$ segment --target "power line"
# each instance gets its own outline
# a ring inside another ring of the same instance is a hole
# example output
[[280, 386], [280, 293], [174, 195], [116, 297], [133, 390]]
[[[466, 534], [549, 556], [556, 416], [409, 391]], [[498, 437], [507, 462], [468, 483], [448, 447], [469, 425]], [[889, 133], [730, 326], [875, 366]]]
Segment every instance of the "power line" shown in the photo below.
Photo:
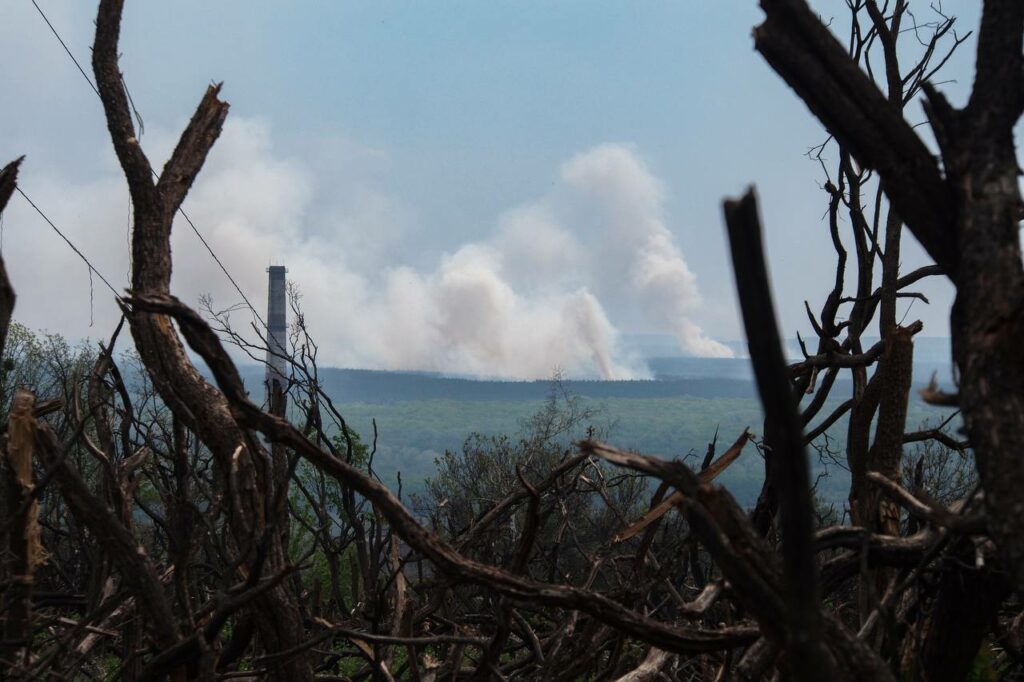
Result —
[[111, 291], [115, 296], [119, 296], [118, 292], [103, 275], [91, 263], [88, 259], [75, 245], [55, 224], [27, 195], [20, 186], [16, 186], [16, 190], [67, 244], [86, 264], [92, 273], [95, 273]]
[[97, 96], [101, 95], [100, 94], [97, 87], [80, 64], [43, 11], [36, 2], [36, 0], [31, 0], [33, 5], [45, 22], [80, 72]]
[[184, 218], [228, 279], [251, 311], [256, 317], [264, 328], [268, 328], [266, 323], [255, 309], [225, 266], [212, 249], [186, 213], [179, 207], [178, 211]]
[[[178, 211], [184, 218], [210, 255], [234, 287], [252, 313], [264, 328], [268, 329], [266, 323], [246, 296], [241, 288], [187, 214], [179, 206]], [[38, 12], [66, 52], [90, 87], [98, 97], [102, 98], [96, 85], [88, 75], [46, 15], [35, 0], [30, 0]], [[124, 88], [133, 113], [137, 120], [140, 134], [143, 128], [143, 121], [132, 99], [123, 75], [120, 82]], [[81, 257], [85, 260], [81, 253], [50, 221], [46, 219]], [[117, 293], [100, 273], [93, 269], [116, 295]], [[160, 180], [155, 170], [151, 170], [155, 179]], [[32, 205], [45, 219], [46, 217], [33, 203]]]

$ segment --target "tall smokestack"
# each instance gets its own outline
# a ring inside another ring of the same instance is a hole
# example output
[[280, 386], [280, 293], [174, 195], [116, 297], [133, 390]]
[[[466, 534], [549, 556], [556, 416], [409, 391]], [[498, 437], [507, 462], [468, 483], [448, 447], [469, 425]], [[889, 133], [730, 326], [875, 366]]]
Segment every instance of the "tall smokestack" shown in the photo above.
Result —
[[275, 381], [279, 384], [281, 392], [286, 388], [287, 368], [286, 355], [287, 343], [286, 266], [271, 266], [267, 268], [268, 274], [268, 348], [266, 365], [266, 380], [268, 403], [272, 403]]

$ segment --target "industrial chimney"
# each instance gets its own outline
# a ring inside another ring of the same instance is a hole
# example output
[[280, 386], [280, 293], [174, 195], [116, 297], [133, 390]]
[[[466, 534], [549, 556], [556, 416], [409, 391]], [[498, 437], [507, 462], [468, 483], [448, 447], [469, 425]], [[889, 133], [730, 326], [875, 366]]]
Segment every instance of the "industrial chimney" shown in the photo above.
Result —
[[283, 266], [271, 266], [267, 268], [268, 274], [268, 311], [267, 315], [268, 331], [268, 347], [265, 379], [267, 390], [268, 403], [272, 403], [275, 381], [279, 384], [281, 392], [287, 387], [287, 327], [286, 278], [287, 268]]

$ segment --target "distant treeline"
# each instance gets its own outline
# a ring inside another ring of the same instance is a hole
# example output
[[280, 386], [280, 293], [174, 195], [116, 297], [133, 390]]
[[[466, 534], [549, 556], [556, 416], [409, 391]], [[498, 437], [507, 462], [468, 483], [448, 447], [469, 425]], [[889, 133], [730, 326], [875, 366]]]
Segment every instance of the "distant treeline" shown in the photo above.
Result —
[[[347, 403], [359, 402], [377, 404], [426, 400], [474, 400], [525, 401], [544, 400], [552, 390], [551, 380], [523, 381], [482, 380], [454, 378], [430, 374], [329, 368], [320, 370], [320, 379], [324, 390], [336, 401]], [[724, 397], [747, 398], [755, 396], [754, 387], [749, 380], [701, 377], [684, 379], [603, 381], [595, 380], [563, 380], [560, 385], [571, 394], [592, 398], [615, 398]], [[263, 384], [263, 368], [251, 366], [243, 369], [243, 378], [250, 391]]]
[[[740, 358], [651, 357], [646, 361], [655, 379], [660, 381], [708, 378], [753, 381], [753, 373], [749, 359]], [[949, 380], [951, 371], [951, 361], [941, 360], [933, 350], [914, 363], [913, 369], [914, 383], [919, 384], [927, 384], [933, 373], [937, 373], [940, 381]], [[848, 381], [848, 375], [844, 373], [838, 382]]]
[[[327, 368], [319, 370], [322, 389], [336, 401], [346, 403], [391, 404], [396, 402], [430, 400], [461, 400], [530, 401], [546, 399], [553, 385], [550, 380], [522, 381], [487, 380], [452, 377], [430, 373]], [[655, 380], [562, 380], [561, 385], [570, 394], [596, 399], [613, 398], [753, 398], [757, 395], [747, 359], [652, 358], [648, 363], [655, 376]], [[933, 372], [938, 372], [940, 380], [948, 380], [948, 369], [939, 363], [922, 363], [914, 365], [914, 383], [926, 385]], [[241, 368], [245, 382], [251, 392], [262, 390], [264, 368], [250, 365]], [[849, 380], [844, 378], [836, 381], [838, 389]]]

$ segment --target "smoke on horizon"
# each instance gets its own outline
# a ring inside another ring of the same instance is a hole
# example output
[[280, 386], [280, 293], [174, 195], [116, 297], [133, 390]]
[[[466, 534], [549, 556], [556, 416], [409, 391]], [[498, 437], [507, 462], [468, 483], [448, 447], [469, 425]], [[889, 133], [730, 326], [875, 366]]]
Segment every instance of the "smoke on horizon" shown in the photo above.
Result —
[[[450, 247], [427, 266], [400, 261], [418, 246], [429, 249], [428, 235], [412, 230], [415, 213], [372, 181], [386, 166], [385, 154], [345, 142], [329, 148], [334, 169], [320, 168], [316, 159], [281, 156], [273, 147], [269, 126], [262, 121], [232, 117], [185, 205], [188, 212], [262, 314], [265, 307], [265, 266], [273, 262], [288, 265], [290, 280], [300, 289], [306, 320], [319, 344], [322, 364], [395, 370], [416, 370], [523, 379], [546, 378], [557, 368], [570, 377], [639, 378], [650, 375], [643, 361], [622, 349], [617, 325], [673, 332], [687, 355], [731, 357], [730, 349], [706, 336], [692, 318], [701, 301], [696, 279], [664, 219], [665, 190], [635, 150], [626, 145], [604, 143], [564, 162], [549, 193], [502, 212], [476, 241]], [[72, 336], [104, 336], [118, 315], [107, 290], [95, 289], [96, 309], [67, 291], [81, 290], [84, 268], [66, 248], [48, 248], [42, 256], [29, 239], [8, 240], [6, 256], [19, 297], [16, 317], [30, 326], [48, 328]], [[119, 286], [127, 270], [127, 194], [112, 162], [109, 173], [87, 184], [27, 173], [31, 189], [76, 242], [87, 245], [91, 260]], [[204, 293], [223, 306], [239, 298], [183, 221], [177, 221], [174, 239], [174, 293], [193, 306]], [[27, 230], [39, 220], [19, 202], [12, 202], [5, 223]], [[171, 137], [149, 134], [146, 147], [170, 150]]]

